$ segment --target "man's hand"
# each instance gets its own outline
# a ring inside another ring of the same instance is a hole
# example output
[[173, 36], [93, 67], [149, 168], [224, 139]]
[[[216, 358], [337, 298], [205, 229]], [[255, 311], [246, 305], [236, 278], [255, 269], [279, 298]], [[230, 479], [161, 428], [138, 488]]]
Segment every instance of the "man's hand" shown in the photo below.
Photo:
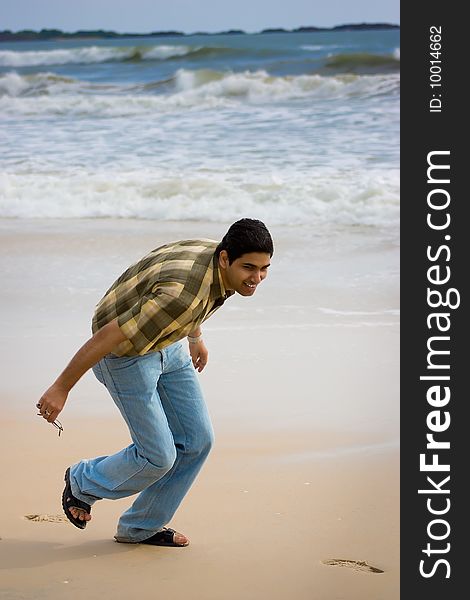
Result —
[[193, 365], [198, 372], [201, 372], [205, 367], [208, 361], [208, 351], [203, 341], [196, 343], [189, 343], [189, 350]]
[[39, 414], [50, 423], [54, 422], [63, 408], [67, 399], [68, 391], [59, 387], [54, 383], [43, 395], [36, 406], [39, 410]]

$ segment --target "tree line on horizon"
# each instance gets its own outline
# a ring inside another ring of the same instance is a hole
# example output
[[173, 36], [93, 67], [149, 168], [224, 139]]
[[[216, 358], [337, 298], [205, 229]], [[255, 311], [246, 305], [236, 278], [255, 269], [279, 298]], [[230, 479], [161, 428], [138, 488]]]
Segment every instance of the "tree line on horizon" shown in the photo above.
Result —
[[[208, 35], [247, 35], [246, 31], [235, 29], [211, 33], [201, 31], [188, 34], [180, 31], [155, 31], [148, 33], [119, 33], [114, 31], [98, 30], [81, 30], [74, 32], [67, 32], [57, 29], [42, 29], [38, 31], [26, 29], [15, 32], [8, 30], [0, 31], [0, 41], [46, 41], [60, 39], [89, 38], [110, 39], [134, 37], [160, 37]], [[293, 29], [275, 28], [269, 28], [261, 30], [259, 34], [282, 33], [305, 33], [327, 31], [343, 31], [381, 29], [400, 29], [399, 25], [384, 23], [360, 23], [358, 24], [345, 24], [332, 27], [319, 27], [313, 26], [301, 27]]]

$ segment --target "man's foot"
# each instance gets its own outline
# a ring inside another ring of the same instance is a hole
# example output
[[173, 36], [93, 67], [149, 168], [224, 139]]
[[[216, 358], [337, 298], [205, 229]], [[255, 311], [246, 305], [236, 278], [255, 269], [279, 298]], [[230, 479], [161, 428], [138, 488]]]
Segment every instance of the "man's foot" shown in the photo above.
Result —
[[170, 528], [163, 527], [163, 529], [145, 540], [137, 542], [120, 538], [116, 536], [113, 536], [117, 543], [142, 544], [160, 546], [184, 547], [189, 545], [189, 539], [184, 535]]
[[182, 534], [170, 528], [163, 527], [163, 529], [150, 537], [142, 541], [136, 542], [120, 538], [115, 535], [115, 540], [119, 543], [146, 544], [148, 545], [161, 546], [184, 547], [189, 545], [189, 539]]
[[70, 482], [70, 468], [67, 468], [65, 475], [65, 487], [62, 494], [62, 504], [65, 514], [71, 523], [78, 528], [83, 529], [85, 528], [88, 521], [91, 520], [91, 506], [88, 504], [74, 497], [72, 493]]
[[164, 527], [163, 530], [156, 533], [152, 536], [140, 542], [141, 544], [145, 544], [159, 546], [184, 547], [189, 545], [189, 540], [187, 537], [173, 529]]

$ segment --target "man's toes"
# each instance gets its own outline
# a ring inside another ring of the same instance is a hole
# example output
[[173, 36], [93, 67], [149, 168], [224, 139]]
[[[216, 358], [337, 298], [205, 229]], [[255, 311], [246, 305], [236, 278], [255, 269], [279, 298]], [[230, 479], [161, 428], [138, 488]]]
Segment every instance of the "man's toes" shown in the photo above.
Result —
[[75, 519], [77, 519], [77, 518], [82, 521], [88, 521], [91, 519], [91, 515], [83, 510], [75, 508], [76, 507], [70, 507], [70, 512]]
[[189, 543], [189, 539], [181, 533], [175, 533], [174, 538], [174, 542], [180, 545], [186, 545]]

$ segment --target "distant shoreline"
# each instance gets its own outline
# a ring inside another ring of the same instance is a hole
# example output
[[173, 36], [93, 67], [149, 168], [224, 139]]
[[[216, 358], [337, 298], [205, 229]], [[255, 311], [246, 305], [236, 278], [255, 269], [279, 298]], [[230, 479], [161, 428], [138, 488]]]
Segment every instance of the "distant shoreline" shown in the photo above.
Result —
[[229, 30], [217, 32], [200, 32], [187, 33], [176, 31], [156, 31], [148, 33], [118, 33], [113, 31], [97, 30], [82, 30], [71, 33], [55, 29], [42, 29], [41, 31], [27, 30], [12, 32], [8, 30], [0, 31], [0, 42], [21, 41], [62, 41], [72, 39], [114, 39], [160, 37], [177, 37], [232, 35], [245, 35], [291, 33], [311, 33], [329, 31], [350, 31], [379, 30], [400, 29], [400, 25], [385, 23], [360, 23], [339, 25], [332, 27], [320, 27], [310, 26], [293, 29], [275, 28], [269, 28], [250, 34], [242, 30]]

